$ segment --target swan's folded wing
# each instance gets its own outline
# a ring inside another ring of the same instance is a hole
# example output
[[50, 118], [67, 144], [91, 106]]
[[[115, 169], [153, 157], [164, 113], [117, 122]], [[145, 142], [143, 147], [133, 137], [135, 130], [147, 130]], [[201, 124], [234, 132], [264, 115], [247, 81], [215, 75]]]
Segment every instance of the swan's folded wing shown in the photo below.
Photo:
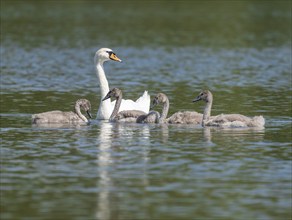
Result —
[[123, 110], [125, 111], [120, 111], [116, 117], [119, 119], [131, 117], [137, 118], [141, 115], [146, 115], [146, 113], [142, 111], [138, 110]]
[[[129, 110], [139, 110], [145, 112], [147, 114], [149, 112], [150, 106], [150, 96], [149, 96], [147, 91], [145, 91], [143, 95], [144, 96], [139, 97], [135, 102], [132, 100], [127, 99], [123, 99], [120, 107], [120, 111]], [[114, 105], [114, 103], [116, 102], [112, 102], [113, 107]]]
[[265, 121], [263, 117], [261, 116], [256, 116], [252, 118], [239, 114], [221, 114], [217, 116], [212, 116], [205, 124], [205, 125], [210, 126], [229, 127], [229, 128], [250, 127], [264, 127]]
[[144, 102], [148, 100], [149, 102], [149, 107], [150, 105], [150, 94], [149, 96], [148, 91], [145, 90], [142, 96], [139, 97], [136, 101], [136, 103]]
[[202, 121], [202, 117], [204, 116], [200, 113], [192, 111], [182, 111], [184, 112], [179, 112], [175, 113], [167, 119], [167, 122], [173, 124], [200, 124]]
[[138, 109], [145, 112], [148, 113], [150, 109], [150, 101], [151, 103], [150, 94], [149, 96], [148, 91], [144, 91], [143, 95], [137, 99], [135, 103], [140, 107], [138, 108], [142, 107], [140, 108], [142, 109]]
[[75, 113], [71, 112], [64, 112], [56, 110], [57, 111], [53, 111], [36, 114], [32, 115], [32, 122], [33, 124], [50, 123], [65, 123], [76, 122], [80, 121], [80, 119]]

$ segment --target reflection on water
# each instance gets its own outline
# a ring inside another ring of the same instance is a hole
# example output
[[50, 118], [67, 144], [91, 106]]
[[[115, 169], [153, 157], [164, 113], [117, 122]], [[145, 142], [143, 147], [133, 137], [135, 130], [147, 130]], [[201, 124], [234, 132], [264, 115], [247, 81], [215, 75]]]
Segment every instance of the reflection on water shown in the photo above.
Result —
[[76, 124], [67, 124], [51, 123], [44, 123], [42, 124], [33, 124], [32, 127], [35, 128], [40, 128], [38, 129], [42, 128], [49, 129], [47, 128], [58, 129], [71, 129], [69, 128], [73, 129], [77, 129], [88, 125], [82, 124], [84, 125]]
[[[120, 210], [124, 205], [129, 206], [134, 210], [139, 207], [132, 207], [132, 203], [126, 199], [131, 195], [131, 187], [129, 192], [117, 191], [115, 190], [127, 188], [132, 185], [133, 180], [141, 191], [136, 195], [139, 197], [146, 193], [168, 192], [167, 197], [175, 191], [180, 192], [179, 188], [189, 180], [178, 174], [181, 166], [187, 166], [191, 161], [198, 166], [191, 168], [197, 170], [199, 176], [202, 168], [206, 174], [208, 165], [210, 158], [214, 163], [218, 163], [224, 166], [221, 161], [225, 159], [230, 160], [226, 165], [228, 167], [233, 159], [229, 158], [229, 153], [224, 156], [219, 152], [223, 150], [221, 146], [224, 139], [227, 146], [234, 142], [235, 149], [244, 143], [256, 144], [264, 140], [265, 129], [253, 129], [255, 128], [241, 129], [203, 128], [196, 126], [190, 126], [156, 125], [120, 123], [97, 122], [100, 130], [98, 137], [98, 152], [97, 156], [98, 174], [97, 190], [98, 192], [96, 216], [97, 219], [110, 219], [117, 218], [121, 211], [127, 216], [132, 216], [125, 210]], [[172, 168], [179, 169], [172, 174], [181, 179], [182, 183], [164, 182], [161, 186], [156, 176], [163, 170], [166, 176], [163, 178], [170, 178]], [[177, 146], [182, 143], [176, 138], [168, 139], [169, 135], [179, 137], [179, 133], [184, 133], [185, 142], [181, 149]], [[199, 161], [189, 156], [197, 154], [193, 152], [195, 148], [202, 149], [196, 152], [202, 151], [199, 155]], [[191, 184], [183, 189], [190, 194], [196, 192]], [[146, 210], [140, 207], [138, 212], [143, 216]], [[160, 136], [160, 141], [154, 145], [150, 143], [154, 140], [158, 141], [157, 136]], [[246, 153], [246, 149], [242, 149], [238, 151], [238, 155]], [[209, 157], [213, 155], [222, 158], [213, 160]], [[153, 196], [153, 200], [157, 199], [161, 199], [159, 194]], [[136, 154], [137, 159], [127, 153]], [[126, 163], [131, 162], [137, 161], [130, 166]], [[145, 202], [146, 207], [151, 205]], [[224, 167], [218, 169], [222, 172]], [[188, 178], [196, 178], [194, 175]], [[232, 149], [228, 147], [229, 151], [233, 151]], [[201, 157], [201, 153], [206, 156]], [[121, 206], [116, 205], [121, 202]], [[188, 215], [192, 212], [187, 211]]]
[[[104, 220], [117, 218], [115, 207], [112, 207], [112, 205], [115, 201], [117, 199], [115, 195], [115, 182], [117, 181], [112, 180], [112, 168], [116, 166], [117, 161], [113, 157], [114, 152], [113, 148], [119, 147], [115, 141], [126, 138], [129, 145], [137, 135], [140, 141], [134, 143], [141, 145], [141, 155], [143, 163], [143, 168], [146, 168], [146, 164], [148, 160], [148, 156], [150, 143], [150, 135], [148, 126], [134, 124], [124, 123], [118, 123], [114, 124], [106, 121], [102, 121], [98, 123], [100, 127], [100, 132], [98, 138], [99, 145], [98, 146], [98, 153], [97, 158], [98, 172], [99, 180], [97, 184], [98, 192], [96, 218]], [[143, 169], [142, 180], [144, 186], [148, 186], [147, 174], [146, 170]]]
[[108, 167], [112, 163], [111, 152], [110, 152], [112, 144], [112, 132], [113, 124], [104, 122], [103, 124], [103, 121], [100, 125], [100, 132], [98, 140], [99, 140], [99, 151], [98, 155], [97, 160], [99, 171], [99, 179], [98, 184], [97, 186], [100, 191], [98, 195], [97, 206], [97, 211], [96, 215], [97, 219], [104, 219], [106, 220], [111, 219], [110, 207], [111, 207], [109, 194], [112, 187], [112, 181], [108, 173], [109, 171]]
[[[117, 124], [106, 122], [93, 121], [91, 125], [79, 129], [73, 128], [68, 129], [48, 128], [19, 128], [0, 130], [3, 135], [2, 160], [2, 168], [4, 181], [1, 187], [5, 189], [4, 196], [9, 199], [8, 192], [16, 195], [13, 188], [8, 188], [12, 184], [19, 184], [19, 177], [12, 178], [8, 176], [12, 167], [16, 175], [21, 177], [28, 170], [36, 174], [36, 178], [27, 182], [20, 182], [24, 188], [41, 180], [37, 177], [40, 173], [42, 181], [54, 183], [52, 178], [61, 183], [60, 175], [71, 183], [59, 188], [59, 192], [66, 189], [70, 196], [65, 200], [68, 206], [73, 208], [70, 213], [63, 209], [63, 216], [82, 215], [82, 211], [73, 204], [76, 199], [87, 201], [83, 205], [95, 204], [90, 213], [94, 210], [96, 219], [116, 219], [121, 215], [136, 218], [147, 216], [152, 218], [177, 216], [186, 217], [195, 215], [206, 216], [213, 216], [219, 213], [224, 216], [238, 211], [228, 202], [233, 201], [243, 208], [238, 212], [245, 217], [254, 217], [244, 213], [252, 213], [251, 209], [244, 204], [249, 201], [258, 200], [258, 196], [264, 195], [264, 200], [269, 202], [263, 207], [258, 206], [261, 214], [265, 213], [271, 207], [280, 207], [284, 210], [289, 206], [289, 195], [281, 195], [286, 191], [289, 175], [281, 175], [274, 178], [272, 173], [289, 173], [288, 145], [283, 143], [277, 147], [272, 142], [268, 142], [266, 136], [268, 128], [260, 130], [256, 129], [236, 129], [202, 128], [198, 126], [130, 124], [124, 123]], [[35, 198], [40, 205], [50, 204], [49, 212], [54, 213], [55, 201], [50, 198], [49, 194], [45, 193], [46, 202], [42, 200], [42, 196]], [[274, 188], [268, 184], [274, 184], [283, 189], [279, 192], [284, 203], [279, 204], [273, 202], [277, 197], [273, 192]], [[38, 155], [42, 158], [55, 158], [44, 168], [37, 159]], [[285, 216], [285, 212], [274, 211], [271, 216]], [[10, 206], [14, 214], [23, 212]], [[208, 213], [200, 212], [206, 206], [210, 208]], [[241, 200], [229, 191], [240, 195], [246, 199]], [[149, 208], [155, 210], [152, 215], [148, 213]], [[29, 169], [25, 163], [32, 163]], [[19, 199], [26, 201], [22, 196], [18, 195]], [[8, 205], [10, 200], [6, 200], [4, 204]], [[54, 218], [59, 215], [49, 214]], [[91, 193], [85, 193], [89, 188]], [[193, 203], [199, 204], [194, 208]], [[278, 160], [282, 161], [279, 167]], [[165, 201], [162, 205], [159, 201]], [[215, 208], [220, 206], [222, 210]], [[281, 133], [286, 131], [277, 130]]]
[[206, 142], [207, 146], [216, 146], [212, 141], [211, 128], [209, 127], [204, 127], [204, 133], [203, 131], [204, 135], [204, 139]]

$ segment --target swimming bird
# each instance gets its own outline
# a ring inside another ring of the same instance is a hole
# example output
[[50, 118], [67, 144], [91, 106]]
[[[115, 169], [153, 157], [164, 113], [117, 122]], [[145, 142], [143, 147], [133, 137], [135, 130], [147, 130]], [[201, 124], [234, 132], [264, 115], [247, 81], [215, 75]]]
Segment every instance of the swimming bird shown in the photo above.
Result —
[[91, 113], [90, 115], [91, 106], [90, 102], [86, 99], [78, 99], [75, 104], [74, 111], [66, 112], [60, 111], [58, 110], [41, 113], [35, 114], [32, 115], [32, 123], [35, 124], [48, 124], [53, 123], [66, 124], [71, 123], [75, 124], [84, 123], [88, 123], [88, 119], [81, 113], [80, 108], [82, 108], [88, 114], [89, 118], [92, 118]]
[[151, 109], [155, 106], [159, 104], [163, 104], [163, 107], [161, 115], [156, 111], [151, 111], [147, 114], [146, 115], [142, 115], [138, 117], [136, 122], [139, 123], [165, 123], [165, 120], [167, 116], [169, 109], [169, 100], [167, 96], [163, 93], [159, 93], [153, 98]]
[[111, 115], [109, 118], [109, 121], [116, 122], [136, 122], [137, 118], [141, 115], [146, 115], [146, 113], [142, 111], [138, 110], [127, 110], [119, 111], [122, 101], [122, 91], [118, 88], [114, 88], [110, 90], [102, 100], [103, 101], [105, 101], [111, 98], [112, 97], [116, 99], [115, 105]]
[[179, 111], [170, 116], [170, 117], [166, 119], [167, 123], [174, 124], [200, 124], [202, 120], [203, 115], [202, 114], [195, 111]]
[[166, 120], [167, 123], [174, 124], [201, 124], [202, 118], [203, 118], [203, 114], [199, 113], [195, 111], [180, 111], [175, 113], [168, 118]]
[[265, 123], [265, 119], [261, 116], [248, 117], [240, 114], [221, 114], [217, 116], [211, 116], [211, 109], [212, 107], [213, 97], [212, 93], [208, 90], [204, 90], [192, 101], [195, 102], [202, 100], [206, 102], [202, 121], [201, 122], [202, 126], [209, 126], [226, 127], [230, 128], [237, 127], [264, 127]]
[[[101, 97], [105, 97], [109, 91], [109, 87], [108, 83], [103, 66], [104, 62], [111, 60], [119, 62], [123, 61], [119, 58], [117, 56], [111, 49], [107, 48], [100, 48], [96, 53], [94, 59], [95, 64], [96, 68], [96, 74], [99, 80]], [[129, 110], [139, 110], [147, 113], [149, 112], [150, 104], [150, 96], [149, 96], [147, 91], [144, 91], [143, 95], [136, 100], [137, 101], [129, 100], [122, 100], [121, 103], [120, 110], [118, 111]], [[108, 100], [103, 101], [101, 100], [97, 114], [97, 119], [103, 120], [108, 119], [109, 119], [113, 111], [115, 103]]]

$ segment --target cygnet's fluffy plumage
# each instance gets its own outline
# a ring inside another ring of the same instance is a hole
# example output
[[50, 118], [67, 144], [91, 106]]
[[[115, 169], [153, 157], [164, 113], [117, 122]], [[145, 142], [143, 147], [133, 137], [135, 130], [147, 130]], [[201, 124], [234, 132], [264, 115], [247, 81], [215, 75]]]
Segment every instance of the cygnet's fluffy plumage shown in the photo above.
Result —
[[211, 116], [211, 111], [213, 99], [213, 96], [211, 92], [207, 90], [200, 92], [200, 94], [192, 101], [195, 102], [202, 100], [206, 102], [206, 105], [204, 111], [203, 118], [201, 122], [203, 127], [204, 126], [209, 126], [226, 127], [230, 128], [241, 127], [264, 127], [265, 123], [265, 119], [261, 116], [249, 117], [239, 114], [221, 114], [217, 116]]
[[119, 111], [122, 100], [122, 91], [118, 88], [112, 88], [102, 100], [103, 101], [104, 101], [112, 97], [116, 99], [115, 105], [109, 120], [113, 122], [136, 122], [137, 118], [141, 115], [146, 115], [146, 113], [142, 111], [138, 110], [129, 110]]
[[167, 96], [163, 93], [158, 93], [153, 99], [151, 108], [159, 104], [163, 104], [163, 107], [161, 115], [156, 111], [151, 111], [146, 115], [142, 115], [137, 118], [137, 123], [163, 123], [167, 122], [165, 120], [167, 116], [169, 108], [169, 100]]
[[173, 115], [168, 118], [167, 117], [167, 122], [171, 124], [200, 124], [202, 120], [203, 114], [193, 111], [180, 111], [173, 114]]
[[41, 113], [32, 115], [32, 123], [35, 124], [51, 124], [55, 123], [62, 124], [67, 124], [71, 123], [73, 124], [88, 123], [88, 119], [81, 113], [80, 108], [81, 108], [85, 111], [86, 111], [89, 117], [92, 118], [90, 113], [91, 107], [91, 106], [90, 102], [86, 99], [80, 99], [76, 101], [74, 111], [67, 112], [63, 112], [58, 110]]

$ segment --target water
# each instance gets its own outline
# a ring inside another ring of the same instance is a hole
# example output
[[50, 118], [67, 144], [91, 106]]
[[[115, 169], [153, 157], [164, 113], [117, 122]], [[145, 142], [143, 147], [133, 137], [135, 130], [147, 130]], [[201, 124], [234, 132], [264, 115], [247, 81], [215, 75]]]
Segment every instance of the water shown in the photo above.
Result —
[[[1, 1], [1, 114], [1, 219], [229, 219], [291, 219], [291, 29], [291, 3], [284, 1], [267, 2], [227, 1], [216, 4], [212, 1], [202, 2], [181, 1], [121, 2], [33, 2]], [[135, 99], [147, 89], [152, 97], [158, 92], [164, 92], [170, 99], [170, 114], [182, 110], [202, 111], [204, 103], [191, 103], [202, 89], [208, 88], [213, 92], [214, 100], [212, 114], [229, 113], [239, 113], [247, 115], [263, 115], [266, 120], [266, 129], [204, 129], [199, 126], [116, 124], [95, 120], [88, 126], [65, 126], [37, 127], [31, 125], [31, 114], [55, 109], [71, 110], [77, 98], [86, 98], [91, 101], [94, 115], [97, 110], [100, 97], [93, 61], [94, 52], [101, 47], [111, 47], [124, 62], [104, 64], [110, 86], [122, 88], [125, 98]]]

